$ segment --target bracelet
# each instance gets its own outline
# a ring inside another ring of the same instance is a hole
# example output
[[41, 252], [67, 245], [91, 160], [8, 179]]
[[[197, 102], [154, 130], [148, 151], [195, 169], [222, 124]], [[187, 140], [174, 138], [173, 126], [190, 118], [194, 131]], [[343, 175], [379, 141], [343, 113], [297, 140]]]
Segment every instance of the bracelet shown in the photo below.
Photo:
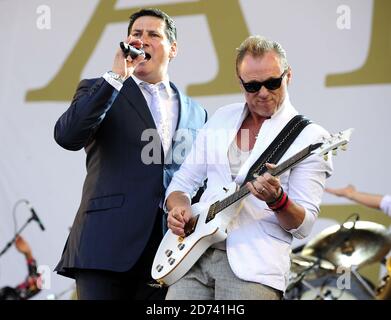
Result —
[[282, 187], [280, 185], [281, 191], [279, 196], [277, 196], [279, 197], [270, 202], [266, 202], [269, 207], [272, 206], [274, 206], [281, 201], [284, 195], [284, 191]]
[[288, 195], [284, 192], [282, 199], [277, 203], [273, 205], [269, 205], [269, 208], [274, 211], [279, 211], [283, 209], [288, 203], [289, 199]]
[[291, 202], [291, 201], [287, 196], [287, 200], [286, 201], [281, 207], [277, 208], [274, 210], [272, 211], [279, 212], [283, 210], [289, 206]]

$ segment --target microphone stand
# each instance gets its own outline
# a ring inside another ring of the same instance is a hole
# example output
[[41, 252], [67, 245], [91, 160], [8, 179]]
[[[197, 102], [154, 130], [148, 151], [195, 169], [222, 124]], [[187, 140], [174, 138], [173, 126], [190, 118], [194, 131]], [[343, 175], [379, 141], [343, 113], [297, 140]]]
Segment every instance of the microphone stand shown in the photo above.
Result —
[[16, 233], [14, 237], [8, 242], [4, 248], [0, 253], [0, 257], [9, 249], [16, 240], [16, 239], [19, 235], [27, 226], [30, 222], [34, 220], [34, 218], [32, 215], [25, 223]]

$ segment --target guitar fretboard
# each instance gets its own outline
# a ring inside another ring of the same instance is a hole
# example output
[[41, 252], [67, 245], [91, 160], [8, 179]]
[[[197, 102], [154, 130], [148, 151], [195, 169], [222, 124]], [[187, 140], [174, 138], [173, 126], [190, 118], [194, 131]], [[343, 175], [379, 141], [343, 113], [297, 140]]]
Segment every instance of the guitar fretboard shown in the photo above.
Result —
[[[280, 175], [284, 172], [309, 156], [313, 150], [317, 149], [323, 143], [319, 143], [308, 146], [302, 150], [273, 169], [269, 169], [268, 171], [272, 176], [276, 176]], [[208, 215], [208, 219], [211, 220], [219, 212], [223, 210], [231, 205], [237, 201], [247, 196], [250, 192], [245, 184], [238, 190], [229, 196], [222, 200], [218, 201], [211, 206]]]

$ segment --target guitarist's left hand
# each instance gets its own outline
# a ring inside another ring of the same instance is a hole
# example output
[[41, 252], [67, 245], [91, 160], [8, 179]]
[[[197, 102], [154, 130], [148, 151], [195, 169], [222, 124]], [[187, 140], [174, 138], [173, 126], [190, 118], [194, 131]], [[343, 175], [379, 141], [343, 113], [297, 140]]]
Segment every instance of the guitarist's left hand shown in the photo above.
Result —
[[[268, 171], [251, 182], [247, 182], [247, 187], [252, 194], [259, 199], [266, 202], [272, 202], [279, 198], [280, 194], [282, 190], [280, 182], [279, 177], [273, 177]], [[276, 167], [276, 165], [267, 163], [266, 164], [267, 169], [272, 169]]]

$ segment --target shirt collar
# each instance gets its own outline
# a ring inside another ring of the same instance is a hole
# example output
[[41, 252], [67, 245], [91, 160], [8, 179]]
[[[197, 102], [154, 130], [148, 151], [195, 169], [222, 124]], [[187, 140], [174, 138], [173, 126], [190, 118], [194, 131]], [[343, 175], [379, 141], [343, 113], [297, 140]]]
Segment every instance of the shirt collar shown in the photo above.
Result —
[[[277, 110], [268, 120], [274, 119], [278, 119], [282, 117], [287, 114], [296, 114], [297, 112], [296, 110], [291, 103], [290, 100], [288, 92], [286, 92], [286, 95], [283, 102], [279, 108]], [[242, 115], [242, 119], [243, 121], [250, 111], [249, 111], [247, 103], [244, 103], [244, 107]]]
[[290, 110], [293, 106], [291, 105], [288, 92], [286, 90], [286, 94], [283, 102], [279, 108], [277, 110], [271, 117], [271, 119], [278, 118], [279, 116], [279, 115], [283, 114], [285, 109]]
[[[167, 76], [165, 80], [158, 83], [155, 85], [162, 83], [163, 83], [165, 92], [166, 92], [169, 98], [170, 98], [175, 95], [175, 93], [173, 89], [171, 87], [170, 82], [168, 76]], [[142, 86], [143, 83], [147, 83], [145, 81], [141, 80], [134, 75], [131, 75], [131, 76], [138, 86]]]

